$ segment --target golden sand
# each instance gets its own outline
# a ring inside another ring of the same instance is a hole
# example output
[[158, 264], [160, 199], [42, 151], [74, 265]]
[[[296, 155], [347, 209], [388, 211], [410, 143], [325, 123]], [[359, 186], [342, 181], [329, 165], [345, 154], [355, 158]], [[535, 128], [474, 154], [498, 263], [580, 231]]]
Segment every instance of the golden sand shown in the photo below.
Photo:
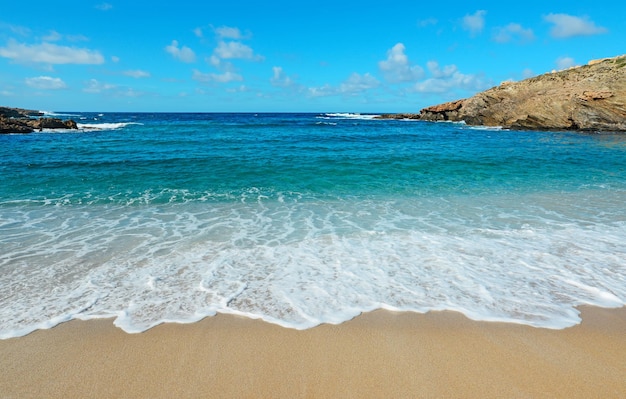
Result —
[[472, 321], [454, 312], [420, 314], [374, 311], [337, 326], [325, 325], [303, 331], [292, 330], [250, 319], [221, 315], [188, 325], [164, 324], [140, 334], [128, 334], [114, 327], [111, 320], [72, 321], [46, 331], [38, 331], [24, 337], [0, 341], [0, 398], [369, 398], [626, 398], [626, 308], [614, 309], [582, 308], [583, 323], [564, 330], [539, 329], [521, 325]]

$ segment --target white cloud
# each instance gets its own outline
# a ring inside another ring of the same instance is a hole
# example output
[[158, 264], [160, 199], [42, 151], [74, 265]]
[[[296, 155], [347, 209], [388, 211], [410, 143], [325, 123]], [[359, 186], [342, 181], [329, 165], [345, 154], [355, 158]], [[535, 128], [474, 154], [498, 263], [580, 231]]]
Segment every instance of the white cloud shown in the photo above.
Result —
[[223, 64], [221, 59], [215, 55], [211, 55], [211, 56], [205, 59], [207, 63], [217, 68], [221, 68], [222, 64]]
[[458, 68], [454, 65], [448, 65], [443, 67], [443, 69], [439, 66], [438, 62], [434, 61], [428, 61], [427, 64], [427, 68], [434, 78], [441, 79], [445, 79], [449, 78], [458, 72]]
[[107, 11], [113, 8], [113, 7], [111, 4], [107, 3], [103, 3], [96, 5], [95, 8], [100, 10], [103, 11]]
[[[254, 53], [253, 49], [239, 40], [250, 36], [248, 34], [243, 36], [239, 28], [223, 26], [218, 28], [212, 28], [216, 36], [218, 43], [210, 57], [205, 58], [206, 62], [221, 72], [219, 73], [203, 73], [194, 69], [193, 79], [202, 82], [211, 82], [226, 83], [236, 81], [242, 81], [243, 77], [238, 73], [235, 66], [232, 62], [226, 60], [237, 60], [262, 61], [264, 57]], [[200, 28], [196, 28], [195, 32], [197, 36], [202, 37], [203, 32]]]
[[117, 93], [115, 94], [124, 97], [139, 97], [143, 95], [144, 93], [136, 91], [135, 90], [131, 88], [128, 88], [124, 90]]
[[150, 77], [150, 73], [142, 70], [128, 70], [123, 72], [124, 75], [129, 76], [135, 78], [145, 78]]
[[5, 47], [0, 47], [0, 56], [14, 60], [18, 62], [28, 63], [33, 62], [37, 63], [56, 64], [100, 64], [104, 63], [104, 57], [98, 52], [90, 49], [61, 46], [54, 44], [45, 42], [41, 44], [30, 45], [19, 43], [11, 39]]
[[387, 53], [387, 59], [378, 63], [379, 68], [383, 74], [386, 80], [392, 83], [406, 82], [410, 82], [418, 80], [424, 76], [424, 70], [419, 66], [411, 66], [411, 65], [405, 53], [405, 46], [401, 43], [396, 43]]
[[522, 71], [522, 77], [525, 79], [530, 78], [536, 76], [536, 74], [529, 68], [527, 68]]
[[464, 29], [468, 30], [473, 35], [479, 34], [483, 30], [485, 23], [485, 16], [487, 12], [484, 10], [478, 10], [473, 14], [464, 16], [462, 25]]
[[177, 40], [173, 40], [171, 44], [165, 47], [165, 51], [167, 52], [175, 58], [183, 62], [187, 63], [191, 63], [195, 61], [196, 57], [194, 52], [188, 46], [183, 46], [179, 49], [179, 44]]
[[194, 69], [192, 78], [197, 81], [207, 83], [211, 82], [222, 83], [226, 83], [234, 81], [243, 81], [243, 77], [235, 72], [230, 71], [226, 71], [220, 74], [212, 73], [203, 73]]
[[48, 42], [51, 41], [58, 41], [62, 39], [62, 35], [59, 33], [55, 31], [51, 31], [48, 35], [43, 37], [43, 40]]
[[337, 87], [327, 84], [321, 87], [313, 87], [308, 89], [308, 92], [311, 97], [320, 97], [338, 95], [355, 95], [377, 87], [381, 84], [379, 81], [369, 73], [363, 75], [356, 73], [354, 73]]
[[423, 93], [443, 93], [455, 90], [462, 90], [477, 91], [485, 89], [489, 86], [488, 82], [478, 75], [466, 74], [461, 73], [455, 65], [449, 65], [441, 68], [438, 63], [434, 61], [429, 61], [427, 65], [432, 77], [417, 83], [414, 87], [415, 91]]
[[565, 14], [549, 14], [543, 18], [548, 22], [554, 24], [550, 32], [552, 37], [559, 38], [567, 38], [575, 36], [581, 36], [601, 34], [608, 32], [607, 28], [596, 26], [594, 22], [588, 19], [588, 17], [578, 17]]
[[111, 56], [111, 61], [115, 63], [118, 63], [120, 60], [120, 58], [116, 56]]
[[282, 87], [287, 87], [293, 85], [293, 80], [284, 73], [282, 67], [275, 66], [271, 69], [273, 69], [273, 77], [269, 80], [273, 86]]
[[63, 89], [67, 87], [66, 83], [62, 79], [58, 78], [54, 78], [49, 76], [40, 76], [38, 77], [26, 78], [25, 83], [30, 87], [38, 89], [48, 90], [52, 90]]
[[218, 37], [238, 40], [244, 38], [240, 31], [238, 27], [231, 27], [224, 26], [213, 29]]
[[369, 89], [376, 88], [379, 84], [378, 80], [368, 73], [361, 75], [357, 73], [353, 73], [347, 80], [340, 85], [339, 90], [341, 93], [348, 94], [353, 94], [360, 93]]
[[436, 18], [431, 17], [431, 18], [426, 19], [418, 21], [418, 26], [420, 27], [424, 27], [437, 25], [438, 21]]
[[206, 60], [210, 65], [223, 72], [234, 72], [237, 70], [236, 69], [232, 62], [222, 60], [222, 59], [215, 55], [210, 55], [212, 56], [206, 59]]
[[72, 42], [89, 41], [89, 40], [86, 36], [82, 35], [65, 35], [64, 38]]
[[100, 82], [98, 80], [94, 79], [90, 79], [85, 85], [83, 89], [84, 92], [93, 93], [98, 93], [116, 88], [117, 87], [116, 85]]
[[256, 60], [260, 60], [264, 57], [255, 54], [252, 48], [238, 41], [232, 41], [228, 42], [220, 41], [214, 51], [217, 56], [222, 59], [239, 59]]
[[194, 33], [197, 37], [202, 38], [203, 36], [203, 32], [202, 28], [198, 27], [194, 29]]
[[63, 40], [65, 39], [66, 40], [74, 42], [84, 41], [88, 41], [88, 38], [82, 35], [62, 35], [62, 34], [58, 32], [53, 30], [47, 35], [41, 39], [45, 42], [51, 42]]
[[493, 36], [493, 40], [500, 43], [507, 43], [516, 40], [523, 42], [533, 41], [534, 37], [533, 29], [525, 29], [522, 25], [515, 23], [511, 23], [504, 27], [496, 28]]
[[313, 87], [308, 89], [308, 92], [311, 97], [322, 97], [329, 96], [337, 94], [337, 89], [333, 87], [328, 84], [325, 85], [321, 87]]
[[576, 63], [574, 59], [570, 57], [561, 57], [556, 60], [556, 65], [558, 70], [562, 70], [567, 69], [576, 65]]
[[20, 36], [28, 36], [32, 33], [31, 32], [30, 28], [25, 27], [17, 25], [8, 24], [1, 22], [0, 23], [0, 29], [7, 29], [14, 33]]
[[225, 91], [233, 93], [238, 93], [249, 92], [250, 90], [247, 86], [243, 85], [239, 85], [241, 86], [233, 88], [229, 88]]

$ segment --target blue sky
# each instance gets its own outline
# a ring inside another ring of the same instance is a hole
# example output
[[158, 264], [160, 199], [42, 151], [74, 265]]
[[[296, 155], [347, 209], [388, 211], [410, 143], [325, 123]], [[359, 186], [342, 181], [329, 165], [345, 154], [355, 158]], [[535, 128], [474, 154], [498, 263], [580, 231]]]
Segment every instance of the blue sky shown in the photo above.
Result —
[[590, 60], [626, 54], [626, 7], [623, 2], [526, 1], [522, 3], [449, 1], [441, 3], [410, 1], [271, 1], [120, 1], [33, 1], [6, 1], [0, 14], [0, 105], [55, 111], [173, 111], [214, 112], [418, 112], [422, 107], [469, 96], [507, 80], [519, 80], [550, 71], [586, 63]]

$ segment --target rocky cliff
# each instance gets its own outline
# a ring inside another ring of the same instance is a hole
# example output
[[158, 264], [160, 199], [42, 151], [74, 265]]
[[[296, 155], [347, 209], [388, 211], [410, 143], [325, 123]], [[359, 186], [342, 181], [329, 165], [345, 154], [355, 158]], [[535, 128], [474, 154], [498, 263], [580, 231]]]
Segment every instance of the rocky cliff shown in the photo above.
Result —
[[405, 117], [430, 121], [463, 121], [470, 125], [499, 126], [514, 129], [549, 130], [612, 131], [626, 131], [626, 55], [617, 57], [592, 61], [583, 66], [545, 74], [518, 82], [505, 82], [498, 86], [480, 93], [470, 98], [428, 107], [421, 110], [419, 114], [403, 114], [386, 117], [399, 118]]
[[71, 120], [63, 120], [56, 118], [39, 118], [44, 115], [38, 111], [22, 109], [18, 108], [0, 107], [0, 134], [5, 133], [29, 133], [36, 130], [49, 129], [77, 129], [77, 125], [75, 121]]

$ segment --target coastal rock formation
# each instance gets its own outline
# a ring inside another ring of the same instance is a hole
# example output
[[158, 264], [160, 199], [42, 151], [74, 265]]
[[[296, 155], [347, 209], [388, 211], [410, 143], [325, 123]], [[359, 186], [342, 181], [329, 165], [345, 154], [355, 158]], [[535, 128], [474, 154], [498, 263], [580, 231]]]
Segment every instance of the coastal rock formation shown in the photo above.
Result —
[[[591, 61], [587, 65], [545, 74], [518, 82], [505, 82], [498, 86], [477, 94], [470, 98], [428, 107], [421, 110], [419, 114], [412, 114], [411, 119], [418, 119], [430, 121], [463, 121], [470, 125], [499, 126], [515, 129], [548, 130], [613, 131], [626, 131], [626, 55], [617, 57]], [[385, 116], [403, 120], [406, 114], [395, 116]]]
[[7, 118], [24, 118], [41, 116], [45, 115], [42, 112], [38, 111], [24, 109], [18, 108], [14, 108], [4, 107], [0, 106], [0, 116], [3, 116]]
[[70, 119], [64, 121], [57, 118], [36, 118], [45, 115], [38, 111], [28, 110], [16, 108], [0, 107], [0, 133], [30, 133], [36, 130], [49, 129], [78, 129], [76, 122]]

